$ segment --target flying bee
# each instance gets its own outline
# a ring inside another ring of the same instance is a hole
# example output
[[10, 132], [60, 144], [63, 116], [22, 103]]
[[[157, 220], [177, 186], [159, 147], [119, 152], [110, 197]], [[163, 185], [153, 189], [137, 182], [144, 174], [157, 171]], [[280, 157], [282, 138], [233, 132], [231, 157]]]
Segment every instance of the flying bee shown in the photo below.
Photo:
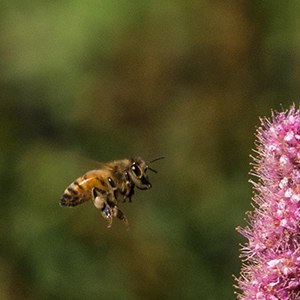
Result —
[[[100, 210], [102, 217], [108, 221], [108, 229], [112, 224], [113, 218], [117, 218], [123, 221], [128, 227], [128, 222], [124, 213], [119, 209], [118, 204], [121, 202], [131, 201], [135, 187], [142, 190], [150, 189], [152, 186], [149, 180], [147, 172], [149, 170], [157, 174], [157, 171], [149, 167], [145, 161], [139, 157], [131, 159], [126, 159], [113, 161], [103, 164], [100, 169], [89, 171], [71, 183], [66, 189], [60, 199], [60, 205], [73, 207], [88, 201], [91, 200], [96, 208]], [[149, 162], [149, 164], [161, 159], [164, 157], [159, 157]]]

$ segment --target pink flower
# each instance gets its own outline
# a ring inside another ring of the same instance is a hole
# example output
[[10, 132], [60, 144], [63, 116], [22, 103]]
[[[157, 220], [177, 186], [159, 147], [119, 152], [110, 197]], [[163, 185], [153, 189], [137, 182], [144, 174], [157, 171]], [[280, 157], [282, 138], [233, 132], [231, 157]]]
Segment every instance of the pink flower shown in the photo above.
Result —
[[246, 244], [242, 246], [241, 255], [243, 262], [240, 276], [237, 280], [236, 288], [238, 289], [237, 298], [245, 300], [255, 299], [276, 300], [290, 300], [300, 299], [300, 111], [293, 105], [289, 111], [277, 113], [273, 111], [271, 119], [261, 118], [261, 127], [257, 129], [256, 151], [257, 155], [254, 159], [253, 167], [251, 173], [258, 178], [253, 184], [254, 194], [254, 211], [247, 214], [249, 225], [244, 228], [236, 228], [247, 240]]

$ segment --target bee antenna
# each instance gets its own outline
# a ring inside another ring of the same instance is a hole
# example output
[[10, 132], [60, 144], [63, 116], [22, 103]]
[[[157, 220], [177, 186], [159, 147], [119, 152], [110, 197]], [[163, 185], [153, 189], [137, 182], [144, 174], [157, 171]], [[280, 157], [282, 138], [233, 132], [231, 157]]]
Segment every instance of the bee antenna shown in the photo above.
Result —
[[[163, 157], [159, 157], [154, 159], [150, 161], [149, 160], [149, 164], [154, 162], [165, 158], [166, 157], [161, 156]], [[150, 169], [150, 168], [149, 167], [149, 169]], [[153, 169], [152, 168], [152, 170], [153, 170]]]
[[[154, 159], [150, 161], [149, 160], [149, 164], [154, 162], [165, 158], [166, 157], [159, 157]], [[154, 169], [149, 167], [148, 168], [149, 170], [155, 173], [157, 173], [159, 172]]]
[[149, 170], [155, 173], [158, 173], [158, 171], [156, 171], [156, 170], [149, 167], [148, 168]]

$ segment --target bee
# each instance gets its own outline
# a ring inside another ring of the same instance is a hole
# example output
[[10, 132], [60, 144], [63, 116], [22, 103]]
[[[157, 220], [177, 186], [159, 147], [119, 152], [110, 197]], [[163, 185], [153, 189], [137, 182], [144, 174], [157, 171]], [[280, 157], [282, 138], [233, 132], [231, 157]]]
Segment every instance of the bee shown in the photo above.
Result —
[[135, 158], [111, 161], [102, 165], [100, 169], [93, 170], [89, 171], [71, 183], [65, 190], [62, 196], [61, 196], [59, 204], [62, 206], [66, 206], [73, 207], [91, 200], [96, 208], [100, 210], [102, 217], [108, 221], [108, 228], [112, 227], [113, 218], [117, 218], [124, 222], [128, 228], [128, 221], [124, 213], [118, 207], [119, 203], [128, 201], [131, 202], [135, 187], [142, 190], [150, 189], [152, 186], [149, 180], [147, 172], [149, 170], [155, 173], [158, 172], [147, 165], [165, 157], [160, 157], [153, 160], [147, 164], [142, 158], [138, 157]]

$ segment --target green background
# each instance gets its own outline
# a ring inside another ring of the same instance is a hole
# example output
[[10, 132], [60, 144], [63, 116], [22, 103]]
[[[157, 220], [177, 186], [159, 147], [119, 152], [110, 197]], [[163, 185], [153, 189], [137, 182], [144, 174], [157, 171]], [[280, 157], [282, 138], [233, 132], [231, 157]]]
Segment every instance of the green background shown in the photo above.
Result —
[[[232, 274], [239, 275], [239, 243], [246, 241], [234, 230], [237, 225], [246, 225], [244, 211], [251, 209], [251, 186], [248, 182], [249, 156], [254, 145], [254, 133], [259, 123], [259, 116], [270, 115], [271, 109], [280, 110], [298, 102], [300, 89], [300, 1], [202, 1], [113, 0], [27, 1], [0, 1], [0, 186], [1, 190], [0, 245], [0, 299], [235, 299]], [[91, 202], [72, 209], [58, 206], [59, 198], [68, 184], [88, 170], [97, 167], [91, 160], [108, 161], [138, 155], [148, 161], [162, 155], [167, 158], [152, 164], [159, 174], [150, 173], [153, 188], [148, 191], [137, 191], [132, 203], [120, 204], [130, 223], [130, 231], [126, 231], [124, 225], [116, 220], [110, 230]]]

